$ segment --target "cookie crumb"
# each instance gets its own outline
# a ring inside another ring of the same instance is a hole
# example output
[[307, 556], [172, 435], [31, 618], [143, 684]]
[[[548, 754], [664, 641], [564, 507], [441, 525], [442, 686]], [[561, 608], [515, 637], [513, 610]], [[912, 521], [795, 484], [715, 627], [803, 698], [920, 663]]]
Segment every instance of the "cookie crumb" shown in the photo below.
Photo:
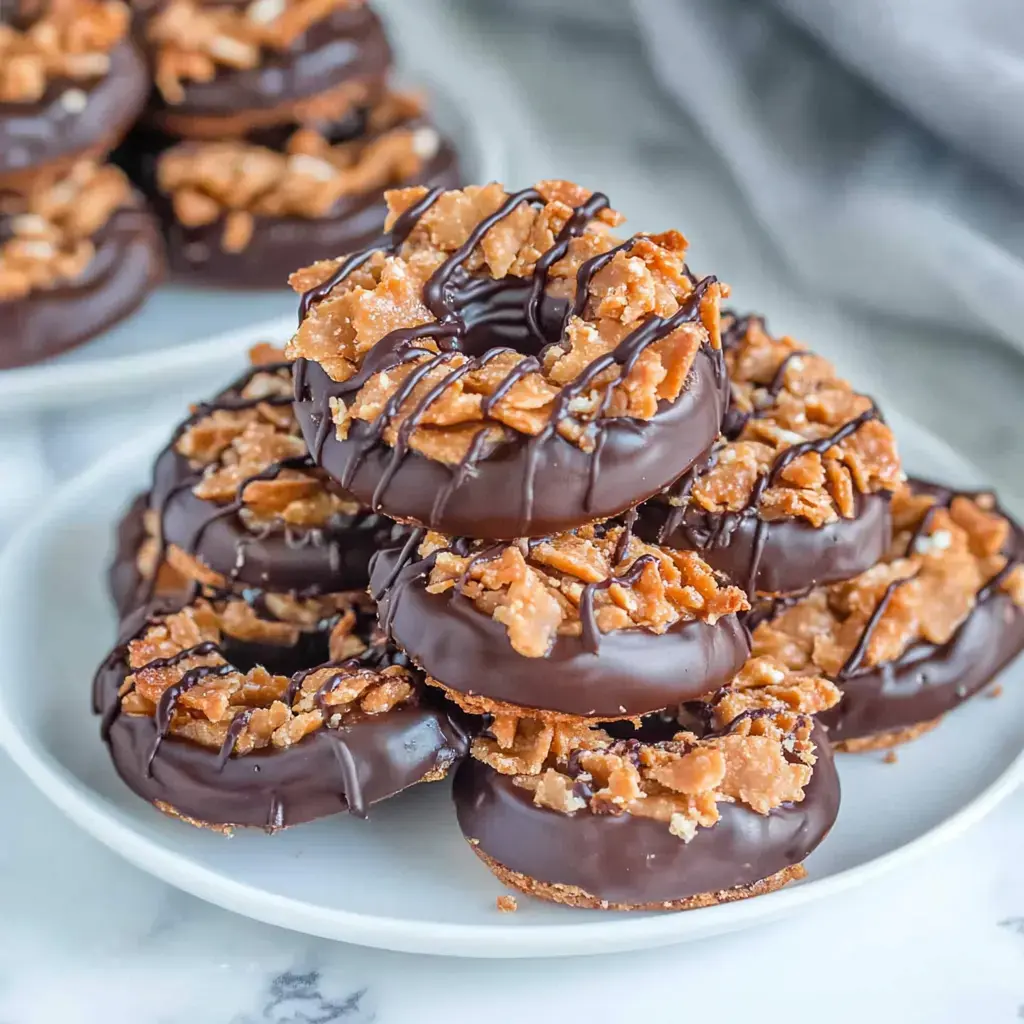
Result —
[[508, 894], [500, 895], [496, 900], [496, 905], [499, 912], [506, 913], [512, 913], [517, 911], [518, 907], [518, 903], [516, 897]]
[[1003, 693], [1003, 688], [1002, 684], [997, 684], [985, 692], [986, 696], [991, 699], [1001, 697]]
[[898, 762], [898, 756], [896, 750], [890, 750], [883, 756], [883, 762], [886, 764], [894, 764]]

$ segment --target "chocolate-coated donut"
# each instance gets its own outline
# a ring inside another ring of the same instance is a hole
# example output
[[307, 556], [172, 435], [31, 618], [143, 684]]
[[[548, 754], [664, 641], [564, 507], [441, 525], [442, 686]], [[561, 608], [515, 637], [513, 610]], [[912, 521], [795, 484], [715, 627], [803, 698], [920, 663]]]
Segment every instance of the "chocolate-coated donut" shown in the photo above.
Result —
[[[835, 680], [845, 695], [838, 706], [820, 716], [836, 749], [860, 750], [892, 745], [914, 738], [981, 689], [1024, 648], [1024, 593], [1021, 588], [1024, 534], [988, 494], [959, 492], [925, 481], [913, 480], [892, 499], [896, 533], [891, 550], [877, 566], [849, 582], [815, 590], [799, 598], [780, 602], [753, 630], [754, 653], [778, 656], [794, 667], [813, 668]], [[857, 631], [848, 623], [851, 608], [858, 608]]]
[[[688, 909], [762, 894], [805, 875], [800, 863], [820, 844], [833, 825], [839, 808], [840, 787], [831, 752], [823, 728], [807, 726], [815, 757], [808, 781], [802, 786], [802, 798], [757, 810], [739, 801], [719, 801], [714, 824], [670, 828], [670, 822], [632, 813], [612, 804], [593, 810], [592, 782], [577, 782], [563, 797], [569, 802], [561, 810], [536, 803], [533, 791], [520, 783], [525, 777], [503, 774], [472, 756], [456, 772], [453, 793], [460, 827], [475, 851], [502, 883], [536, 896], [574, 906], [598, 909]], [[611, 749], [635, 758], [642, 747], [635, 741], [621, 741]], [[571, 755], [567, 771], [578, 778]]]
[[[378, 236], [386, 214], [382, 189], [343, 197], [326, 217], [319, 218], [255, 216], [252, 237], [240, 252], [227, 251], [222, 244], [226, 223], [224, 215], [202, 226], [186, 226], [177, 220], [167, 197], [155, 193], [153, 200], [154, 208], [162, 223], [171, 271], [184, 282], [222, 285], [235, 288], [280, 288], [294, 269], [342, 251], [351, 251], [361, 248]], [[420, 183], [433, 187], [453, 188], [462, 180], [457, 157], [449, 142], [442, 142], [436, 153], [407, 184]]]
[[[262, 48], [258, 67], [235, 67], [219, 63], [212, 78], [205, 81], [186, 79], [180, 81], [180, 94], [171, 102], [157, 90], [146, 116], [147, 123], [181, 137], [216, 138], [246, 135], [240, 125], [275, 124], [293, 120], [289, 115], [295, 103], [344, 87], [351, 91], [353, 100], [370, 101], [381, 89], [391, 61], [391, 50], [380, 20], [368, 4], [341, 5], [317, 21], [287, 47]], [[159, 48], [147, 38], [151, 13], [140, 20], [140, 35], [161, 85]], [[160, 14], [160, 6], [154, 6], [154, 14]]]
[[839, 377], [830, 363], [790, 338], [769, 335], [763, 317], [723, 315], [722, 337], [731, 390], [731, 406], [723, 424], [723, 435], [704, 460], [640, 510], [637, 534], [660, 544], [699, 551], [708, 562], [753, 593], [783, 594], [848, 579], [871, 567], [884, 555], [892, 538], [888, 502], [902, 475], [894, 437], [873, 402]]
[[22, 189], [40, 170], [55, 177], [65, 172], [76, 160], [84, 158], [97, 159], [116, 146], [144, 105], [149, 88], [144, 62], [133, 44], [127, 38], [111, 50], [109, 71], [95, 81], [79, 83], [71, 80], [56, 80], [50, 83], [42, 99], [34, 103], [0, 103], [0, 188]]
[[[293, 276], [293, 286], [303, 291], [303, 321], [287, 352], [297, 358], [296, 409], [312, 455], [361, 500], [392, 518], [452, 534], [495, 539], [552, 534], [621, 513], [680, 477], [713, 442], [724, 412], [726, 383], [717, 338], [718, 282], [691, 278], [682, 261], [686, 241], [675, 231], [618, 242], [604, 229], [621, 221], [602, 196], [566, 182], [546, 182], [509, 196], [498, 185], [452, 193], [411, 190], [389, 194], [390, 232], [372, 246], [330, 267], [312, 267]], [[620, 277], [638, 278], [640, 297]], [[368, 330], [365, 324], [385, 323], [392, 329]], [[445, 402], [463, 402], [449, 412]]]
[[[163, 248], [153, 217], [142, 208], [140, 198], [130, 195], [119, 209], [115, 209], [89, 240], [93, 253], [83, 271], [71, 279], [56, 277], [48, 287], [33, 287], [16, 297], [0, 298], [0, 369], [37, 362], [85, 342], [136, 310], [163, 276]], [[5, 219], [0, 213], [0, 270], [4, 266]], [[16, 214], [8, 221], [8, 226], [18, 219]], [[54, 188], [60, 188], [65, 179], [60, 179]]]
[[[128, 704], [139, 693], [122, 689], [129, 675], [128, 658], [146, 631], [171, 620], [157, 615], [145, 620], [101, 665], [94, 683], [94, 709], [103, 716], [103, 731], [118, 773], [130, 788], [160, 809], [192, 824], [222, 829], [249, 825], [272, 831], [345, 810], [364, 818], [370, 806], [418, 782], [443, 778], [464, 754], [468, 743], [463, 728], [422, 694], [420, 681], [388, 649], [372, 646], [359, 655], [316, 664], [327, 651], [327, 629], [292, 646], [238, 641], [224, 634], [190, 648], [165, 640], [164, 671], [146, 655], [136, 673], [170, 671], [176, 679], [146, 711]], [[265, 655], [279, 672], [295, 672], [291, 679], [262, 675], [261, 692], [279, 691], [273, 704], [269, 695], [229, 706], [220, 746], [194, 740], [180, 723], [183, 715], [198, 728], [207, 726], [201, 712], [181, 709], [190, 687], [211, 677], [229, 678], [245, 666], [258, 666]], [[287, 720], [268, 743], [243, 749], [261, 713]], [[375, 711], [364, 703], [381, 687], [398, 682], [407, 692], [392, 706]], [[334, 703], [331, 697], [361, 674], [369, 681], [354, 701]], [[315, 728], [293, 741], [277, 742], [284, 729], [314, 714]], [[204, 604], [202, 600], [175, 614], [179, 617]]]
[[[189, 556], [221, 579], [209, 578], [200, 570], [192, 574], [216, 585], [247, 586], [312, 594], [365, 589], [369, 579], [368, 565], [373, 554], [400, 531], [388, 520], [360, 509], [310, 464], [291, 413], [291, 366], [286, 362], [259, 363], [208, 403], [202, 403], [177, 431], [155, 462], [150, 504], [162, 529], [162, 542], [170, 562], [189, 572], [180, 555]], [[272, 450], [240, 480], [228, 499], [195, 494], [215, 470], [224, 471], [240, 449], [229, 444], [223, 453], [204, 455], [188, 446], [192, 431], [217, 422], [217, 416], [247, 417], [251, 428], [268, 431], [267, 445], [280, 445], [294, 456], [276, 460]], [[266, 513], [255, 522], [250, 516], [255, 506], [245, 498], [249, 485], [266, 486], [276, 480], [287, 490], [293, 484], [309, 491], [308, 500], [324, 504], [324, 512]]]
[[[748, 635], [735, 611], [709, 621], [683, 612], [660, 634], [636, 625], [601, 633], [582, 611], [578, 635], [555, 635], [543, 656], [525, 655], [513, 647], [505, 625], [478, 609], [459, 584], [441, 593], [429, 593], [425, 587], [439, 554], [403, 565], [404, 548], [380, 552], [371, 566], [371, 592], [379, 602], [381, 622], [392, 638], [427, 675], [430, 682], [444, 687], [467, 711], [501, 713], [540, 713], [604, 720], [636, 717], [709, 692], [736, 675], [748, 654]], [[654, 556], [637, 554], [638, 546], [614, 570], [625, 587], [634, 564]], [[738, 596], [737, 588], [723, 587], [718, 596]], [[733, 601], [737, 612], [747, 606]], [[592, 600], [605, 592], [602, 584]]]

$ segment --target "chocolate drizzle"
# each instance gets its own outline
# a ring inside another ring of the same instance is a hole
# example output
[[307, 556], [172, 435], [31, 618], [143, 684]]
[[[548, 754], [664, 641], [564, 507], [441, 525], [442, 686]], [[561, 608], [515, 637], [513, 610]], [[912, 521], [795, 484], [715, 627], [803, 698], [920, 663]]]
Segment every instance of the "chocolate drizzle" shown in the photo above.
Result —
[[[127, 663], [128, 643], [158, 620], [140, 610], [125, 627], [125, 638], [100, 666], [94, 685], [94, 707], [102, 716], [102, 729], [120, 775], [142, 797], [168, 806], [189, 818], [210, 824], [252, 825], [272, 830], [343, 810], [364, 818], [369, 806], [425, 778], [439, 777], [466, 753], [469, 739], [464, 728], [420, 689], [422, 683], [414, 677], [414, 697], [376, 716], [355, 709], [334, 720], [325, 699], [346, 670], [377, 670], [395, 664], [408, 665], [403, 655], [378, 641], [360, 655], [301, 669], [292, 675], [285, 698], [291, 707], [310, 673], [335, 668], [312, 697], [324, 724], [288, 748], [265, 747], [234, 757], [234, 747], [257, 709], [241, 708], [230, 722], [219, 751], [168, 733], [180, 696], [205, 679], [240, 671], [236, 663], [263, 653], [267, 646], [225, 638], [220, 644], [209, 640], [167, 657], [154, 659], [137, 669]], [[192, 667], [160, 695], [154, 715], [120, 713], [124, 683], [130, 674], [178, 665], [188, 658], [219, 654], [225, 663]], [[372, 638], [372, 615], [357, 619], [356, 633]], [[282, 652], [301, 662], [310, 651], [302, 642]], [[319, 630], [325, 646], [333, 621], [325, 619]]]
[[[584, 507], [573, 515], [575, 525], [601, 514], [595, 494], [602, 456], [613, 423], [617, 432], [644, 435], [649, 423], [624, 417], [606, 418], [615, 383], [628, 375], [645, 349], [685, 324], [698, 321], [701, 303], [716, 279], [707, 277], [695, 283], [693, 290], [673, 316], [649, 318], [609, 352], [594, 360], [558, 392], [550, 418], [536, 435], [522, 435], [492, 416], [497, 405], [524, 376], [541, 368], [547, 349], [561, 346], [568, 319], [585, 304], [591, 277], [632, 239], [578, 268], [576, 302], [558, 310], [545, 293], [549, 271], [567, 252], [570, 244], [608, 204], [607, 197], [597, 192], [573, 211], [550, 248], [538, 257], [533, 275], [525, 281], [510, 276], [497, 280], [474, 278], [463, 267], [489, 231], [523, 204], [544, 202], [538, 190], [528, 189], [509, 195], [503, 204], [474, 227], [463, 244], [448, 256], [423, 286], [422, 301], [435, 317], [434, 322], [389, 333], [372, 348], [357, 373], [344, 382], [322, 381], [316, 399], [309, 390], [309, 365], [300, 359], [296, 379], [297, 413], [309, 417], [312, 453], [319, 464], [324, 464], [326, 444], [330, 441], [331, 402], [356, 393], [373, 375], [411, 359], [423, 360], [392, 394], [372, 423], [354, 422], [344, 443], [346, 451], [338, 477], [344, 487], [360, 493], [359, 475], [369, 455], [385, 443], [384, 434], [418, 384], [460, 354], [468, 358], [429, 389], [404, 420], [368, 496], [371, 509], [457, 533], [447, 513], [452, 498], [502, 446], [523, 445], [523, 473], [519, 513], [494, 536], [525, 536], [546, 531], [535, 519], [537, 477], [542, 458], [551, 444], [561, 439], [557, 428], [571, 413], [572, 404], [606, 371], [618, 366], [619, 376], [605, 387], [596, 418], [585, 427], [590, 439]], [[506, 353], [524, 356], [480, 405], [484, 421], [461, 461], [446, 469], [448, 481], [434, 490], [428, 512], [412, 515], [404, 507], [404, 491], [393, 497], [388, 493], [411, 452], [410, 441], [431, 406], [459, 379]], [[443, 193], [435, 189], [398, 217], [392, 229], [374, 244], [344, 260], [329, 279], [301, 296], [300, 321], [339, 284], [377, 252], [397, 253], [420, 219]], [[719, 350], [709, 350], [717, 386], [724, 385], [724, 363]], [[416, 346], [417, 340], [433, 338], [439, 352]], [[507, 336], [516, 340], [516, 347], [493, 343]]]

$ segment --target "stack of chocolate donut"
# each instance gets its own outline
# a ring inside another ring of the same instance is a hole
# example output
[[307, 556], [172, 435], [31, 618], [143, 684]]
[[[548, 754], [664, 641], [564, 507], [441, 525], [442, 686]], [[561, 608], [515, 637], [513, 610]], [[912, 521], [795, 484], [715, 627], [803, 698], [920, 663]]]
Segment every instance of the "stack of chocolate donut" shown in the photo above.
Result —
[[157, 459], [151, 488], [124, 520], [110, 585], [122, 615], [122, 637], [97, 674], [95, 700], [118, 772], [145, 799], [195, 824], [278, 828], [344, 809], [362, 814], [371, 803], [454, 768], [455, 813], [470, 846], [506, 886], [575, 907], [679, 910], [761, 894], [803, 876], [802, 862], [827, 834], [840, 808], [833, 744], [852, 750], [907, 740], [981, 687], [1024, 645], [1024, 585], [1020, 532], [988, 494], [961, 494], [903, 477], [893, 435], [875, 406], [811, 351], [769, 333], [762, 319], [719, 312], [727, 286], [691, 272], [679, 232], [624, 236], [605, 196], [559, 180], [514, 193], [496, 184], [456, 191], [419, 187], [388, 191], [385, 230], [371, 245], [293, 273], [301, 324], [283, 354], [255, 352], [253, 369], [212, 401], [196, 407]]
[[0, 8], [0, 369], [22, 365], [54, 355], [90, 338], [135, 310], [162, 275], [163, 261], [157, 226], [121, 171], [105, 161], [140, 112], [150, 85], [143, 60], [130, 38], [130, 10], [122, 0], [66, 0], [50, 3], [13, 0]]
[[384, 216], [383, 189], [418, 182], [452, 187], [460, 177], [454, 151], [427, 119], [422, 97], [390, 85], [391, 50], [381, 22], [365, 0], [153, 0], [137, 5], [137, 35], [149, 61], [155, 88], [140, 123], [121, 155], [152, 200], [164, 227], [171, 270], [185, 279], [238, 287], [280, 287], [295, 267], [367, 244], [378, 234]]
[[377, 236], [385, 214], [383, 190], [406, 183], [455, 186], [460, 174], [454, 148], [429, 121], [422, 96], [390, 84], [391, 52], [383, 26], [363, 0], [12, 0], [0, 6], [0, 368], [35, 362], [90, 339], [136, 309], [163, 276], [164, 260], [182, 281], [252, 288], [281, 287], [294, 267], [360, 247]]

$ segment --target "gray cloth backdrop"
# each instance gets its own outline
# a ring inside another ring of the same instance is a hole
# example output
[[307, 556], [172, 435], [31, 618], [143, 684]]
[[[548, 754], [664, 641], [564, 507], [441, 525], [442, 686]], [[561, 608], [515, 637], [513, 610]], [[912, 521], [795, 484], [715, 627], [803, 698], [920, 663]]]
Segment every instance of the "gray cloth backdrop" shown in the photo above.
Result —
[[722, 158], [780, 255], [808, 285], [888, 313], [994, 335], [1024, 348], [1024, 0], [517, 0], [538, 17], [548, 14], [588, 23], [594, 30], [639, 32], [653, 71], [665, 90], [699, 126]]

